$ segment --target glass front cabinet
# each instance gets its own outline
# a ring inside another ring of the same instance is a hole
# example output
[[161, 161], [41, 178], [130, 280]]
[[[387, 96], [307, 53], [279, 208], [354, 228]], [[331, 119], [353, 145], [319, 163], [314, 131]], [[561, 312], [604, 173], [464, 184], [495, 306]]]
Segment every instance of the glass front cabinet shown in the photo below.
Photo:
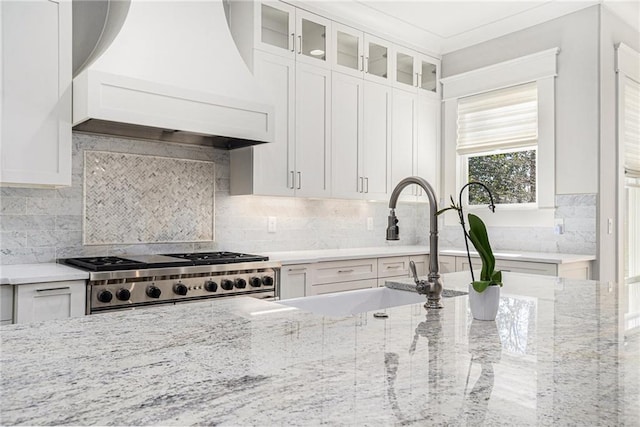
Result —
[[327, 19], [280, 2], [261, 2], [256, 4], [256, 9], [258, 29], [255, 33], [256, 37], [255, 44], [258, 49], [279, 55], [294, 58], [299, 61], [318, 66], [330, 67], [331, 21]]
[[439, 94], [438, 84], [440, 69], [440, 62], [439, 60], [411, 50], [400, 47], [396, 47], [395, 52], [395, 71], [394, 86], [407, 90], [419, 90], [429, 93]]

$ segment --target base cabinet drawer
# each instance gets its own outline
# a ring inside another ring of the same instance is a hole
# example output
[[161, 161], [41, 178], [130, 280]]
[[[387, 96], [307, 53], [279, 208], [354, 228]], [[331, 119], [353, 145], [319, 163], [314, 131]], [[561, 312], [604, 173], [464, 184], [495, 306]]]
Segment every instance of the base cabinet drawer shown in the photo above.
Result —
[[319, 295], [329, 293], [348, 291], [369, 288], [373, 288], [377, 286], [378, 279], [374, 278], [370, 279], [334, 283], [316, 284], [307, 287], [306, 296], [314, 295]]
[[86, 293], [85, 281], [65, 281], [57, 282], [17, 285], [15, 292], [15, 323], [35, 322], [81, 316], [85, 315]]
[[323, 262], [315, 264], [313, 271], [312, 283], [315, 285], [331, 283], [371, 279], [377, 278], [377, 259], [362, 259], [342, 261]]

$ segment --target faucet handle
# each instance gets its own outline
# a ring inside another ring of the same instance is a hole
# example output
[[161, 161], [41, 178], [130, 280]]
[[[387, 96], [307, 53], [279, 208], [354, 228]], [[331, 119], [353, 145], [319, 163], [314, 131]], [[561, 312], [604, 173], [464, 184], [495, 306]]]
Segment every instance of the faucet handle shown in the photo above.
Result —
[[418, 285], [420, 282], [416, 270], [415, 262], [412, 259], [409, 263], [410, 271], [416, 284]]

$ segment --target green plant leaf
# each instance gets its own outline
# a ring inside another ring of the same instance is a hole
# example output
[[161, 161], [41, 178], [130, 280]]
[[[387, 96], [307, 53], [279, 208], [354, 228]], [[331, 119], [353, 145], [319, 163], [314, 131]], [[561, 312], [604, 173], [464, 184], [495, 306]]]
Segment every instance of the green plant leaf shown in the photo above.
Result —
[[490, 286], [491, 282], [489, 281], [475, 281], [471, 283], [475, 291], [480, 293]]
[[496, 284], [502, 286], [502, 272], [500, 271], [495, 271], [492, 276], [491, 278], [492, 284]]
[[468, 214], [469, 226], [469, 236], [475, 248], [478, 252], [482, 260], [483, 265], [481, 273], [481, 281], [490, 281], [493, 275], [495, 267], [495, 260], [489, 241], [486, 228], [483, 221], [477, 216], [473, 214]]

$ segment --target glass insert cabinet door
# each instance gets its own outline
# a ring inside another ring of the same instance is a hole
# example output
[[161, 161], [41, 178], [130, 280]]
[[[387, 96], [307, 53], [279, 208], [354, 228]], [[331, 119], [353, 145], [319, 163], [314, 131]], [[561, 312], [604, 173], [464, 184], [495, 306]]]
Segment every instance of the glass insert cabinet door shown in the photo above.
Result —
[[437, 64], [432, 61], [420, 58], [419, 57], [418, 82], [418, 87], [424, 90], [433, 92], [437, 92], [438, 68]]
[[258, 36], [257, 44], [262, 49], [280, 55], [293, 56], [295, 47], [295, 8], [291, 6], [281, 3], [268, 3], [264, 2], [259, 4], [259, 17], [260, 27], [257, 32]]
[[390, 54], [390, 44], [384, 40], [365, 34], [364, 70], [366, 79], [383, 83], [388, 83], [389, 79], [390, 63], [389, 64]]
[[357, 77], [362, 78], [364, 70], [364, 32], [355, 29], [332, 21], [333, 43], [333, 69]]
[[296, 32], [297, 44], [296, 51], [298, 60], [312, 64], [330, 67], [329, 56], [330, 54], [328, 48], [331, 46], [330, 21], [326, 19], [308, 12], [298, 9], [296, 12]]

